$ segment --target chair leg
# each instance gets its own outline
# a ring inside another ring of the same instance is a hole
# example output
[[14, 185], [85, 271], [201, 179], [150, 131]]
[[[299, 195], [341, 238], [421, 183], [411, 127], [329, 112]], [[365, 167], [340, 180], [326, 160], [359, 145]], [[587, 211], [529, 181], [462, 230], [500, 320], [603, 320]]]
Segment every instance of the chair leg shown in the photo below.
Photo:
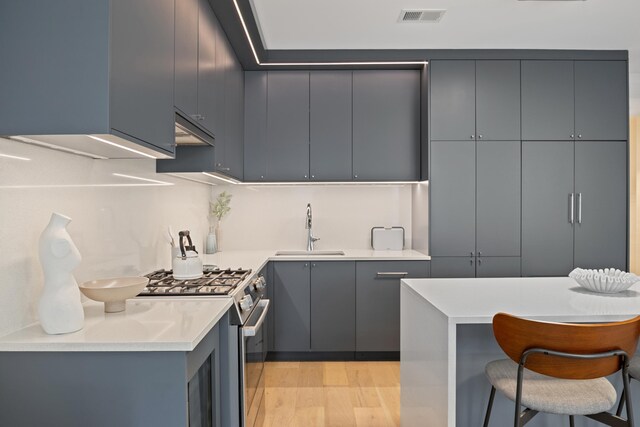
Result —
[[574, 416], [572, 415], [569, 416], [570, 423], [570, 427], [575, 427], [574, 418]]
[[496, 390], [495, 387], [492, 386], [489, 400], [485, 416], [483, 427], [488, 427], [492, 408]]
[[616, 412], [616, 416], [621, 416], [625, 401], [625, 391], [623, 387], [623, 389], [620, 398], [619, 404], [617, 409]]

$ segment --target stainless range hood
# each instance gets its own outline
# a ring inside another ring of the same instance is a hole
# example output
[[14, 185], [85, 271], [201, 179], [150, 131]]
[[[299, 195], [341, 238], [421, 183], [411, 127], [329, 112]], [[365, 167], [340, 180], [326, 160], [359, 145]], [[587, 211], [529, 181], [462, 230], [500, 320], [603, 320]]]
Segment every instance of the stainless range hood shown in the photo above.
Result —
[[216, 171], [215, 150], [215, 139], [183, 117], [176, 113], [176, 122], [175, 126], [176, 136], [176, 148], [175, 159], [159, 160], [156, 161], [156, 172], [170, 174], [174, 176], [194, 181], [213, 185], [225, 182], [238, 182], [221, 175]]

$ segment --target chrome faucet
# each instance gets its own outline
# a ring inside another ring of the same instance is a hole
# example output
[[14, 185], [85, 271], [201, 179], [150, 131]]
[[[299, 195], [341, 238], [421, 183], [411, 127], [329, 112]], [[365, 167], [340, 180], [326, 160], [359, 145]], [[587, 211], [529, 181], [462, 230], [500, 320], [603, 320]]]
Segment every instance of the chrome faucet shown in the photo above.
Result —
[[311, 204], [308, 202], [306, 210], [306, 220], [305, 227], [308, 231], [307, 251], [313, 251], [315, 242], [320, 239], [313, 236], [312, 229], [312, 211]]

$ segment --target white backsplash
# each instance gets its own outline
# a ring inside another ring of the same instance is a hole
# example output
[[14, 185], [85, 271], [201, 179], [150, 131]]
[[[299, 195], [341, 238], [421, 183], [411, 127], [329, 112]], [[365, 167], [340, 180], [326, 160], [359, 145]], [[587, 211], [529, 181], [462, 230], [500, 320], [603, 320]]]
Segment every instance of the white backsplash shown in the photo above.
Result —
[[220, 241], [222, 250], [253, 249], [306, 249], [307, 233], [305, 226], [306, 205], [311, 202], [313, 213], [313, 234], [321, 239], [314, 246], [320, 250], [343, 249], [370, 249], [370, 233], [373, 226], [401, 226], [405, 228], [406, 242], [405, 247], [411, 248], [411, 213], [412, 185], [348, 185], [267, 185], [245, 186], [233, 185], [213, 187], [213, 197], [225, 190], [232, 194], [231, 211], [221, 222]]
[[[197, 245], [201, 247], [207, 228], [208, 201], [211, 187], [155, 173], [155, 162], [151, 160], [95, 160], [0, 138], [0, 295], [0, 336], [36, 320], [36, 305], [42, 285], [42, 275], [37, 253], [39, 235], [47, 224], [52, 212], [60, 212], [72, 218], [68, 231], [82, 254], [82, 262], [74, 273], [78, 283], [97, 278], [143, 274], [158, 268], [168, 268], [170, 264], [169, 245], [165, 242], [163, 234], [169, 224], [176, 234], [180, 229], [190, 229]], [[10, 155], [31, 159], [26, 161], [5, 156]], [[133, 177], [143, 178], [162, 182], [144, 181]], [[130, 176], [118, 176], [113, 173]]]

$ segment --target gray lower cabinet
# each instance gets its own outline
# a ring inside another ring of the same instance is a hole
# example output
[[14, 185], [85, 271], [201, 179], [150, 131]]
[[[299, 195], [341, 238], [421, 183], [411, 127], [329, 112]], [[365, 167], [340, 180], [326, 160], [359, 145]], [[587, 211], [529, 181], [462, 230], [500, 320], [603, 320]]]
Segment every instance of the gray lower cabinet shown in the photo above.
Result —
[[244, 180], [250, 182], [265, 181], [266, 171], [267, 141], [266, 135], [267, 123], [267, 72], [259, 71], [246, 71], [244, 81]]
[[54, 426], [137, 427], [143, 425], [165, 427], [222, 426], [220, 415], [228, 409], [221, 407], [221, 394], [229, 394], [228, 390], [221, 390], [221, 382], [226, 373], [220, 371], [221, 361], [228, 357], [230, 349], [220, 341], [222, 325], [228, 323], [226, 314], [191, 352], [170, 351], [122, 352], [0, 352], [0, 398], [2, 409], [0, 413], [0, 426]]
[[358, 261], [356, 267], [356, 352], [400, 352], [400, 279], [405, 278], [425, 278], [430, 277], [430, 266], [428, 261]]
[[476, 143], [473, 139], [466, 141], [432, 141], [430, 151], [430, 246], [432, 256], [471, 256], [475, 255], [476, 213]]
[[266, 179], [270, 181], [303, 181], [308, 180], [309, 174], [309, 72], [286, 71], [268, 72], [267, 79], [267, 148], [266, 153], [267, 175]]
[[575, 146], [575, 180], [576, 214], [574, 229], [574, 266], [584, 268], [617, 268], [626, 271], [627, 263], [627, 176], [625, 167], [627, 160], [627, 141], [576, 141]]
[[352, 179], [352, 71], [315, 71], [310, 73], [310, 178], [314, 181], [348, 181]]
[[460, 257], [452, 257], [432, 256], [431, 261], [431, 277], [436, 278], [472, 278], [476, 276], [476, 260], [474, 256]]
[[420, 175], [420, 71], [416, 70], [353, 71], [353, 179], [359, 181], [417, 181]]
[[354, 308], [356, 307], [356, 279], [355, 262], [347, 261], [338, 261], [334, 262], [311, 262], [311, 350], [321, 352], [355, 352], [355, 342], [356, 316]]
[[492, 278], [499, 277], [521, 277], [521, 257], [487, 257], [483, 256], [476, 259], [476, 277]]
[[522, 145], [522, 276], [562, 276], [567, 274], [573, 269], [573, 237], [574, 205], [572, 205], [574, 189], [574, 143], [570, 141], [526, 141]]
[[476, 252], [478, 257], [520, 257], [521, 203], [521, 141], [478, 141], [476, 147]]
[[306, 352], [310, 351], [311, 328], [310, 262], [274, 262], [273, 266], [272, 277], [274, 289], [273, 295], [274, 299], [274, 314], [273, 318], [274, 326], [273, 349], [280, 352]]
[[522, 61], [522, 140], [548, 140], [555, 141], [572, 140], [574, 136], [574, 61]]
[[628, 67], [626, 61], [575, 61], [575, 122], [576, 138], [584, 140], [602, 140], [606, 141], [617, 140], [627, 140], [628, 136]]

